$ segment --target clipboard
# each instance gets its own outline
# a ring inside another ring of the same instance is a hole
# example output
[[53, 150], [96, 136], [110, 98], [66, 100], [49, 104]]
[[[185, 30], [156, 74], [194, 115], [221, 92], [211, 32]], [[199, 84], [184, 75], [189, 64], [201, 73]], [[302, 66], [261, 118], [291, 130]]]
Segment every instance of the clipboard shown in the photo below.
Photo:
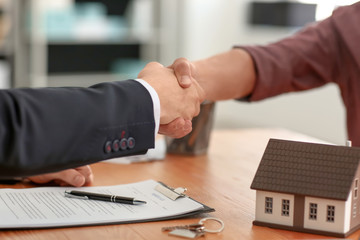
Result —
[[[161, 219], [158, 218], [153, 221], [160, 220], [168, 220], [182, 218], [188, 217], [201, 214], [213, 212], [215, 211], [215, 209], [208, 206], [186, 195], [185, 193], [188, 189], [180, 187], [178, 188], [174, 188], [170, 187], [162, 182], [158, 181], [159, 185], [156, 186], [155, 190], [162, 193], [165, 196], [169, 198], [174, 201], [179, 198], [184, 197], [186, 197], [197, 203], [201, 204], [203, 207], [203, 209], [195, 210], [188, 213], [180, 214], [179, 214], [175, 216]], [[167, 191], [169, 192], [162, 191], [165, 189], [169, 190]], [[161, 186], [163, 188], [158, 188]], [[183, 191], [180, 190], [183, 189]], [[172, 194], [169, 193], [171, 192]], [[176, 196], [175, 198], [173, 197]]]
[[[65, 190], [71, 190], [76, 188], [63, 187], [41, 187], [22, 189], [0, 189], [0, 229], [17, 229], [50, 228], [118, 224], [146, 222], [167, 220], [188, 217], [215, 211], [216, 210], [203, 204], [189, 197], [185, 193], [184, 188], [179, 188], [175, 189], [154, 180], [147, 180], [139, 182], [114, 186], [88, 187], [77, 188], [75, 189], [79, 190], [128, 196], [146, 200], [147, 204], [135, 205], [129, 205], [102, 201], [67, 198], [64, 195]], [[175, 198], [172, 195], [168, 193], [174, 194]]]

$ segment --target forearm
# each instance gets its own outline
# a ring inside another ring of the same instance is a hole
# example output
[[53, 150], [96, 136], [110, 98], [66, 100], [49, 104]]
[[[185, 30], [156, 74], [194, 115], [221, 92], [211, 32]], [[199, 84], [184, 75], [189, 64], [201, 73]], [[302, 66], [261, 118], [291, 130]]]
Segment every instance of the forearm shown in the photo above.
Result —
[[[33, 89], [13, 89], [0, 91], [0, 178], [16, 176], [26, 176], [72, 168], [110, 158], [142, 153], [148, 149], [154, 146], [154, 117], [151, 98], [146, 89], [134, 81], [122, 81], [118, 82], [98, 84], [89, 88], [55, 88]], [[117, 151], [105, 151], [106, 142], [113, 142], [117, 139], [127, 139], [133, 137], [136, 141], [135, 147]]]
[[236, 48], [224, 53], [223, 53], [201, 60], [193, 62], [195, 66], [195, 71], [194, 75], [197, 80], [205, 91], [207, 100], [218, 101], [216, 100], [236, 99], [244, 97], [250, 94], [254, 88], [256, 76], [253, 60], [249, 54], [244, 49]]

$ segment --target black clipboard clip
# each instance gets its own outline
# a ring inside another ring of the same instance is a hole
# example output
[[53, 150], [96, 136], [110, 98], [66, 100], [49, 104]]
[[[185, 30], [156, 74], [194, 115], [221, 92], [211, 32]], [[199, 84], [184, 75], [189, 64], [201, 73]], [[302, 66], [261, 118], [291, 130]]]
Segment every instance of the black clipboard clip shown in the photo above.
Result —
[[168, 186], [161, 182], [159, 182], [159, 184], [155, 186], [155, 190], [172, 200], [174, 201], [178, 198], [180, 197], [184, 197], [187, 195], [183, 194], [188, 190], [186, 188], [180, 187], [176, 188], [172, 188]]

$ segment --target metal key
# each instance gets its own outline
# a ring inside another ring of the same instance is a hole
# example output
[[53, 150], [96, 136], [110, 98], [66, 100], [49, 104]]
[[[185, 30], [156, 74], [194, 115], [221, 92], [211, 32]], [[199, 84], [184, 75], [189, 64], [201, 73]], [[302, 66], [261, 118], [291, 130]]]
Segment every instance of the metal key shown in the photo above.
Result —
[[164, 227], [163, 226], [162, 231], [171, 231], [179, 229], [183, 229], [192, 231], [197, 232], [203, 232], [204, 230], [204, 225], [200, 223], [195, 223], [197, 224], [181, 225], [176, 226]]
[[[193, 239], [205, 235], [205, 233], [220, 233], [224, 228], [224, 223], [221, 219], [212, 217], [205, 217], [207, 218], [202, 218], [198, 223], [186, 225], [180, 225], [176, 226], [164, 227], [163, 226], [162, 231], [169, 231], [169, 235], [177, 236], [180, 237], [189, 238]], [[205, 228], [204, 223], [207, 221], [214, 221], [219, 223], [220, 227], [216, 229], [211, 229]]]
[[204, 236], [205, 232], [203, 231], [195, 231], [187, 229], [176, 229], [169, 232], [169, 235], [171, 235], [185, 238], [194, 239], [201, 236]]

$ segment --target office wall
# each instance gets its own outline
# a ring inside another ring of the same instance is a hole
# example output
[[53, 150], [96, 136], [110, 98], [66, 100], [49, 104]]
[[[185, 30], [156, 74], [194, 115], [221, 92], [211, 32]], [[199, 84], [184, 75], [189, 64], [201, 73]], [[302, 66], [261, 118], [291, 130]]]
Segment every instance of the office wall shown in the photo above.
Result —
[[[170, 64], [176, 57], [186, 57], [191, 60], [201, 59], [230, 49], [234, 44], [262, 44], [272, 42], [287, 36], [298, 30], [293, 28], [251, 26], [247, 23], [249, 0], [144, 0], [144, 2], [151, 1], [154, 5], [156, 26], [152, 40], [157, 47], [149, 54], [149, 59], [159, 61], [165, 65]], [[260, 127], [283, 127], [323, 139], [333, 143], [342, 144], [346, 138], [344, 109], [336, 86], [330, 85], [325, 87], [303, 93], [289, 94], [257, 103], [242, 103], [234, 101], [226, 101], [217, 103], [215, 124], [215, 128]], [[38, 82], [45, 82], [45, 75], [37, 74], [44, 72], [45, 65], [38, 56], [43, 54], [43, 45], [33, 44], [33, 63], [37, 63], [39, 68], [34, 67], [31, 76], [37, 75]], [[52, 77], [55, 81], [49, 81], [50, 86], [77, 84], [85, 84], [82, 79], [65, 77], [67, 79]], [[54, 6], [60, 3], [69, 4], [73, 0], [58, 0]], [[33, 0], [34, 8], [38, 7], [37, 3], [48, 2], [43, 0]], [[94, 74], [95, 81], [106, 79]], [[336, 2], [335, 0], [323, 1], [319, 2]], [[133, 3], [141, 3], [143, 0], [138, 0]], [[149, 21], [138, 21], [147, 24]]]
[[[282, 127], [303, 133], [337, 144], [344, 144], [346, 137], [344, 109], [337, 87], [333, 84], [321, 88], [301, 93], [291, 93], [256, 103], [242, 103], [235, 101], [218, 102], [216, 110], [215, 128], [258, 127]], [[287, 36], [298, 30], [293, 28], [250, 26], [247, 22], [249, 0], [182, 0], [182, 15], [180, 19], [182, 24], [181, 28], [180, 55], [193, 60], [204, 58], [229, 49], [235, 44], [262, 44], [272, 42]]]

